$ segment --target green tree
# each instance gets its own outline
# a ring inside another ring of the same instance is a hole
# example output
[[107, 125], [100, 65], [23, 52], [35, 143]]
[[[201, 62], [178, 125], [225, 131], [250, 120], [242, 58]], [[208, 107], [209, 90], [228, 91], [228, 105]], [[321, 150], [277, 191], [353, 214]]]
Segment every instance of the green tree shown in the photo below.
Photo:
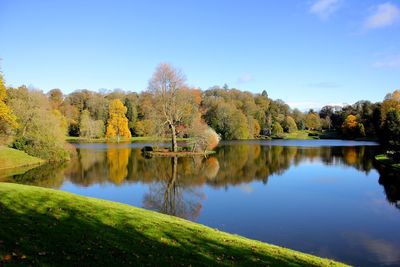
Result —
[[295, 132], [298, 130], [295, 120], [290, 116], [286, 116], [283, 126], [283, 128], [286, 132], [290, 133]]
[[400, 111], [393, 108], [387, 112], [384, 123], [383, 128], [383, 134], [385, 137], [384, 142], [393, 148], [398, 151], [400, 151]]
[[126, 115], [128, 119], [128, 125], [130, 130], [133, 135], [135, 126], [138, 116], [138, 107], [137, 109], [138, 103], [138, 97], [136, 93], [130, 93], [126, 95], [125, 101], [124, 103], [127, 108], [127, 112]]
[[52, 109], [48, 99], [41, 91], [29, 90], [24, 85], [18, 88], [9, 90], [9, 100], [11, 108], [18, 118], [17, 121], [20, 126], [17, 131], [14, 143], [14, 147], [24, 151], [31, 155], [51, 161], [58, 161], [67, 159], [69, 155], [64, 148], [66, 133], [66, 129], [65, 120], [61, 113]]
[[272, 126], [272, 135], [274, 135], [280, 137], [283, 133], [284, 131], [282, 127], [279, 122], [274, 122]]
[[102, 120], [93, 120], [90, 116], [90, 114], [88, 110], [84, 110], [81, 115], [80, 122], [80, 128], [79, 126], [80, 131], [80, 135], [81, 137], [90, 138], [99, 138], [104, 136], [104, 124]]
[[382, 102], [381, 109], [381, 124], [383, 125], [385, 122], [387, 113], [392, 109], [396, 110], [400, 110], [400, 90], [396, 90], [392, 93], [390, 93], [386, 95], [384, 101]]
[[319, 114], [312, 111], [311, 111], [306, 115], [305, 122], [306, 128], [309, 130], [319, 130], [321, 126], [321, 122], [320, 119]]

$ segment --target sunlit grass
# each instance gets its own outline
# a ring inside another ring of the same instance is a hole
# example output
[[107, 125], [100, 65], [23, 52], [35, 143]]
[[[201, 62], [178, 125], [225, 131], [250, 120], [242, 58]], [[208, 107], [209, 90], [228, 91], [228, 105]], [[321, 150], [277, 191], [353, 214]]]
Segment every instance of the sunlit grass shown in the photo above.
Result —
[[0, 170], [15, 168], [25, 166], [32, 165], [36, 165], [44, 162], [43, 160], [36, 157], [31, 156], [22, 151], [3, 146], [0, 146]]
[[398, 170], [400, 170], [400, 164], [399, 162], [395, 162], [386, 155], [384, 154], [379, 154], [381, 155], [377, 155], [375, 158], [378, 162], [382, 164]]
[[333, 261], [229, 234], [178, 218], [117, 203], [79, 196], [64, 192], [36, 187], [4, 183], [0, 183], [0, 255], [4, 261], [12, 265], [77, 266], [122, 266], [127, 265], [156, 266], [345, 266]]

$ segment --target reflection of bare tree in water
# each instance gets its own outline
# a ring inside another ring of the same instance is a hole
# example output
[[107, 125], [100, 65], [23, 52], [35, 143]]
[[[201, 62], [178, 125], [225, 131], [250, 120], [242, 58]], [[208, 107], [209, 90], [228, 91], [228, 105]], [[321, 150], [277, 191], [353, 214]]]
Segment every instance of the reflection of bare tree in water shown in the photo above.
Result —
[[191, 220], [195, 220], [199, 215], [202, 206], [200, 202], [202, 195], [196, 191], [194, 187], [185, 185], [182, 181], [178, 171], [178, 158], [174, 156], [171, 160], [171, 169], [167, 172], [168, 174], [164, 178], [149, 186], [149, 192], [144, 197], [143, 203], [145, 208], [155, 210], [167, 214]]

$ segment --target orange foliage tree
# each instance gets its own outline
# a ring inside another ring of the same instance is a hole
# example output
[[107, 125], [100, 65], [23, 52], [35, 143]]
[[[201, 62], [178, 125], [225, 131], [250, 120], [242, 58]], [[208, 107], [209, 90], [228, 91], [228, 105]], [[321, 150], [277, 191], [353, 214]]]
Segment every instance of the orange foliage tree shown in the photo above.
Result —
[[357, 117], [354, 115], [348, 115], [342, 125], [342, 131], [345, 137], [350, 138], [360, 137], [364, 137], [365, 136], [365, 132], [363, 124], [358, 122]]
[[131, 134], [128, 125], [128, 120], [126, 116], [125, 115], [127, 111], [127, 109], [119, 99], [112, 100], [109, 106], [109, 117], [107, 126], [106, 137], [108, 138], [112, 138], [116, 137], [118, 142], [119, 142], [121, 138], [131, 138]]

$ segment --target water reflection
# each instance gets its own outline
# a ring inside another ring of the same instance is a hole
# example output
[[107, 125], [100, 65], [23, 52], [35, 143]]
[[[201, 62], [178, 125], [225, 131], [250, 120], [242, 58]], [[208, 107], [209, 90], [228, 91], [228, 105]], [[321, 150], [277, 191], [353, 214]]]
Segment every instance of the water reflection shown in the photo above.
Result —
[[[302, 147], [235, 143], [218, 147], [216, 153], [208, 158], [197, 157], [172, 159], [168, 158], [155, 158], [147, 159], [141, 155], [140, 147], [131, 147], [126, 144], [120, 145], [97, 145], [78, 148], [72, 159], [68, 164], [50, 165], [44, 165], [21, 174], [8, 177], [7, 181], [55, 188], [59, 188], [66, 180], [78, 185], [86, 187], [96, 184], [102, 184], [111, 183], [117, 186], [139, 182], [152, 185], [143, 202], [145, 207], [158, 210], [170, 214], [188, 218], [185, 214], [193, 214], [193, 212], [178, 212], [177, 210], [184, 210], [183, 206], [178, 208], [176, 203], [185, 203], [185, 201], [176, 199], [185, 197], [191, 198], [188, 193], [182, 195], [181, 191], [193, 192], [187, 188], [206, 185], [216, 188], [234, 186], [260, 180], [265, 185], [271, 175], [281, 175], [292, 166], [296, 166], [303, 163], [321, 162], [325, 165], [330, 165], [351, 167], [368, 174], [374, 168], [373, 157], [376, 148], [361, 147]], [[381, 172], [380, 184], [384, 187], [388, 201], [395, 203], [399, 208], [399, 182], [391, 176], [398, 175]], [[166, 207], [166, 201], [174, 204], [176, 208]], [[190, 204], [198, 208], [198, 204]]]
[[399, 247], [400, 233], [396, 231], [400, 222], [400, 185], [399, 174], [389, 172], [374, 165], [373, 156], [379, 152], [379, 147], [357, 146], [305, 146], [274, 145], [268, 142], [233, 142], [218, 146], [215, 154], [208, 157], [178, 158], [143, 158], [140, 148], [145, 145], [129, 144], [92, 144], [78, 145], [71, 161], [64, 165], [45, 165], [0, 179], [20, 183], [56, 188], [80, 194], [122, 202], [200, 222], [220, 229], [326, 257], [330, 257], [360, 266], [396, 265], [400, 263], [399, 255], [396, 251]]
[[195, 166], [201, 164], [201, 159], [195, 157], [192, 162], [183, 159], [181, 166], [178, 165], [178, 158], [174, 157], [165, 161], [166, 162], [171, 161], [170, 167], [166, 166], [167, 170], [164, 169], [160, 171], [165, 174], [149, 187], [149, 191], [144, 196], [143, 203], [145, 208], [180, 217], [192, 220], [196, 220], [199, 215], [202, 206], [201, 201], [203, 195], [197, 191], [195, 187], [186, 183], [185, 174], [189, 171], [190, 175]]
[[388, 202], [393, 204], [393, 205], [399, 209], [400, 209], [400, 175], [399, 173], [381, 170], [380, 173], [379, 184], [383, 186]]

